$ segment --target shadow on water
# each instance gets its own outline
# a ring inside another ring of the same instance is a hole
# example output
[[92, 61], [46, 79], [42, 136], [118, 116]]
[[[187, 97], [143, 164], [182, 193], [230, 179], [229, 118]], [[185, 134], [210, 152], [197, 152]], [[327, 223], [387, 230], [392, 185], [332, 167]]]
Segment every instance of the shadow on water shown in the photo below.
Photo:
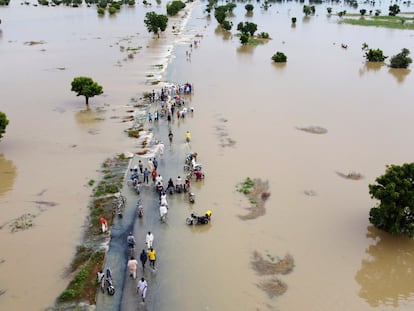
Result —
[[14, 161], [8, 160], [6, 159], [3, 154], [0, 154], [0, 174], [1, 178], [0, 189], [0, 196], [11, 190], [12, 190], [13, 186], [16, 176], [16, 167], [13, 162]]
[[414, 240], [405, 237], [393, 236], [378, 230], [372, 226], [368, 226], [366, 237], [375, 241], [364, 251], [370, 257], [362, 260], [360, 269], [356, 274], [355, 279], [361, 287], [358, 295], [368, 303], [371, 307], [378, 307], [382, 305], [395, 307], [399, 307], [400, 302], [414, 299], [414, 288], [412, 284], [414, 269]]

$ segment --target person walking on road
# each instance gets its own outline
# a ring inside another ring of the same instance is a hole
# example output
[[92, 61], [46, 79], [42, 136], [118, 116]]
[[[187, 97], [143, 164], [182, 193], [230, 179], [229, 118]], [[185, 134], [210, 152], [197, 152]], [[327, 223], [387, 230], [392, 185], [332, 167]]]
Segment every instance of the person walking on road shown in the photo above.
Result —
[[149, 179], [149, 172], [147, 168], [145, 168], [143, 174], [144, 178], [143, 182], [146, 182], [148, 185]]
[[141, 174], [143, 174], [143, 164], [141, 160], [139, 160], [138, 165], [139, 169]]
[[146, 280], [145, 280], [143, 276], [138, 282], [137, 286], [137, 290], [141, 296], [142, 297], [142, 301], [145, 302], [146, 293], [147, 291], [147, 287], [148, 285]]
[[146, 238], [145, 242], [146, 240], [147, 249], [150, 250], [148, 249], [152, 248], [153, 243], [154, 239], [154, 236], [149, 230], [146, 236]]
[[128, 261], [127, 265], [129, 269], [130, 275], [133, 279], [136, 279], [136, 275], [137, 267], [138, 263], [136, 259], [132, 256], [130, 260]]
[[147, 261], [148, 257], [147, 254], [144, 249], [143, 249], [140, 255], [140, 260], [142, 264], [142, 266], [143, 272], [145, 269], [145, 265]]
[[149, 263], [150, 261], [150, 267], [152, 267], [154, 271], [155, 269], [156, 253], [156, 251], [151, 247], [148, 253]]

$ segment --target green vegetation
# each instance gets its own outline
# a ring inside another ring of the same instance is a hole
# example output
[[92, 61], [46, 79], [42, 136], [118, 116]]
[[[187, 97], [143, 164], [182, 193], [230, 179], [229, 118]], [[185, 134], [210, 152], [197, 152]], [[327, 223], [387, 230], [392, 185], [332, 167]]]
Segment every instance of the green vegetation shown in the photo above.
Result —
[[316, 10], [314, 5], [310, 6], [308, 5], [304, 5], [303, 8], [303, 13], [306, 15], [304, 16], [315, 15]]
[[244, 181], [237, 186], [237, 191], [242, 193], [245, 194], [249, 194], [252, 190], [254, 185], [254, 181], [249, 177], [247, 177]]
[[[363, 18], [355, 19], [357, 18], [349, 18], [343, 19], [338, 23], [343, 23], [347, 24], [363, 26], [370, 26], [390, 28], [397, 29], [403, 29], [414, 30], [414, 18], [410, 17], [396, 16], [377, 16], [367, 16]], [[375, 15], [378, 13], [376, 11]]]
[[153, 11], [151, 12], [147, 12], [145, 18], [144, 22], [147, 28], [148, 32], [152, 32], [157, 35], [158, 39], [159, 37], [159, 32], [162, 32], [166, 30], [168, 22], [168, 18], [167, 16], [162, 14], [158, 14]]
[[98, 7], [97, 10], [98, 15], [103, 16], [101, 15], [105, 15], [105, 9], [100, 7]]
[[92, 78], [86, 77], [81, 77], [83, 76], [74, 78], [71, 84], [71, 91], [76, 92], [78, 97], [79, 96], [84, 96], [85, 98], [87, 108], [89, 108], [89, 98], [94, 96], [97, 95], [103, 94], [103, 88], [99, 84], [92, 80]]
[[168, 15], [170, 16], [174, 16], [182, 9], [186, 7], [185, 3], [179, 0], [175, 0], [167, 4], [166, 9]]
[[117, 10], [114, 6], [110, 6], [108, 9], [108, 13], [111, 15], [114, 15], [117, 11]]
[[0, 111], [0, 139], [2, 138], [4, 133], [5, 133], [8, 123], [9, 125], [9, 120], [7, 118], [6, 114]]
[[96, 291], [98, 287], [96, 277], [97, 272], [102, 269], [105, 255], [104, 251], [98, 251], [90, 254], [92, 255], [87, 258], [81, 258], [85, 260], [85, 261], [81, 266], [80, 270], [69, 284], [68, 286], [61, 294], [58, 298], [58, 302], [79, 301], [86, 299], [90, 304], [95, 304]]
[[95, 182], [96, 181], [92, 179], [88, 181], [88, 185], [91, 186], [93, 186]]
[[363, 43], [362, 48], [363, 52], [364, 50], [365, 52], [364, 58], [365, 57], [367, 61], [372, 62], [383, 62], [387, 57], [388, 56], [384, 56], [383, 51], [379, 49], [369, 49], [368, 45], [365, 43]]
[[0, 0], [0, 6], [5, 6], [9, 5], [10, 0]]
[[405, 235], [414, 238], [414, 163], [400, 165], [392, 165], [386, 166], [385, 174], [375, 179], [376, 184], [369, 184], [369, 192], [372, 198], [379, 200], [381, 202], [375, 207], [371, 208], [369, 215], [369, 220], [374, 226], [391, 234], [396, 235]]
[[[113, 209], [114, 204], [117, 200], [116, 196], [111, 195], [94, 198], [92, 203], [89, 207], [90, 212], [89, 217], [89, 225], [86, 230], [84, 238], [84, 245], [78, 246], [74, 258], [73, 258], [68, 272], [72, 273], [76, 271], [75, 276], [66, 288], [57, 299], [58, 303], [87, 301], [91, 304], [95, 304], [96, 293], [99, 288], [96, 277], [98, 271], [102, 270], [106, 253], [100, 249], [101, 238], [108, 238], [102, 235], [100, 218], [102, 217], [106, 219], [110, 227], [113, 223], [114, 218]], [[103, 184], [107, 187], [112, 184], [114, 188], [121, 188], [126, 168], [127, 168], [129, 161], [122, 153], [116, 157], [107, 160], [103, 163], [101, 172], [104, 174], [103, 181], [100, 181], [99, 185]], [[91, 185], [93, 181], [88, 182]]]
[[246, 4], [245, 7], [246, 11], [248, 12], [252, 12], [254, 8], [254, 6], [253, 5], [249, 3], [250, 4]]
[[275, 62], [278, 63], [283, 63], [287, 62], [287, 57], [283, 52], [279, 52], [279, 50], [277, 53], [273, 55], [271, 59]]
[[400, 9], [398, 5], [396, 4], [389, 6], [389, 16], [396, 16], [399, 12], [400, 14]]
[[407, 56], [411, 53], [410, 52], [408, 49], [404, 48], [401, 52], [396, 55], [392, 56], [390, 60], [390, 66], [393, 68], [408, 68], [409, 64], [412, 63], [412, 59], [409, 57]]
[[291, 20], [292, 24], [296, 24], [297, 18], [296, 17], [292, 17]]
[[229, 31], [230, 31], [233, 25], [232, 22], [230, 22], [226, 20], [225, 19], [221, 25], [224, 30]]
[[330, 14], [332, 13], [332, 7], [327, 7], [327, 13]]

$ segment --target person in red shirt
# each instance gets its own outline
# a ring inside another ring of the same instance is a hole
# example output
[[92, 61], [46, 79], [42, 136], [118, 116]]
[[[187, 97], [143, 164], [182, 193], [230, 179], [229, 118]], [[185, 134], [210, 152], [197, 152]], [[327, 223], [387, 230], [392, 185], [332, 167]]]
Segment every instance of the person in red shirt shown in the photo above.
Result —
[[157, 175], [157, 171], [154, 169], [151, 174], [152, 174], [153, 183], [155, 183]]

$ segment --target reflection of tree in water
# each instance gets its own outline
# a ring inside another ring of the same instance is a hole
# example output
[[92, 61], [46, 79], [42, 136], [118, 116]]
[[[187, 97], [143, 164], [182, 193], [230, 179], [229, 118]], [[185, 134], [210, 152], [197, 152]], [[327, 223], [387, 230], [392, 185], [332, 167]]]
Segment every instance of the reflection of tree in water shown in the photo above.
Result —
[[223, 29], [219, 24], [215, 29], [215, 34], [222, 37], [222, 39], [226, 41], [232, 38], [232, 34], [231, 31], [227, 31]]
[[0, 196], [9, 191], [12, 189], [15, 180], [16, 174], [16, 167], [12, 161], [5, 158], [3, 154], [0, 154]]
[[384, 62], [365, 62], [363, 66], [359, 69], [359, 75], [362, 76], [366, 73], [373, 72], [377, 72], [385, 65]]
[[368, 230], [367, 237], [373, 239], [376, 243], [369, 246], [365, 251], [371, 258], [362, 260], [361, 268], [356, 274], [355, 279], [360, 284], [361, 288], [358, 295], [365, 300], [370, 306], [375, 307], [383, 305], [398, 307], [400, 302], [414, 296], [414, 240], [404, 237], [392, 236], [369, 225]]
[[95, 110], [91, 109], [81, 110], [77, 112], [75, 116], [78, 123], [81, 124], [91, 124], [99, 122], [105, 119], [103, 115], [105, 111], [103, 108], [98, 107]]
[[400, 83], [404, 82], [405, 78], [410, 72], [410, 70], [408, 69], [404, 69], [400, 68], [398, 69], [394, 68], [390, 68], [389, 71], [396, 79], [398, 83]]

